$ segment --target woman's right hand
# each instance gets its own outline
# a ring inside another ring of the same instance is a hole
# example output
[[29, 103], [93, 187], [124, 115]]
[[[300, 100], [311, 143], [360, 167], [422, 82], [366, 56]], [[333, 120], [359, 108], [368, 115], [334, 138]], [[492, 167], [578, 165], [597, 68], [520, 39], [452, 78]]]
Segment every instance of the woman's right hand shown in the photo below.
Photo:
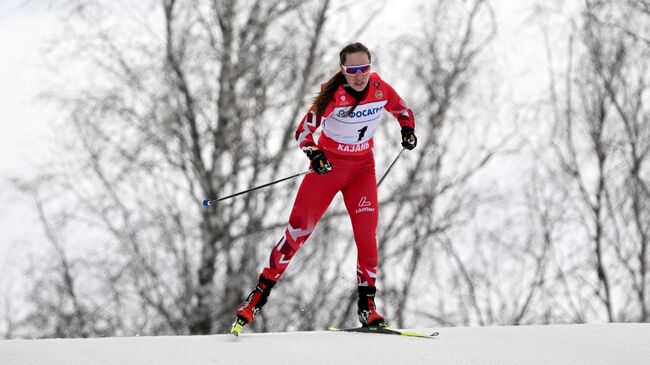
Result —
[[309, 159], [311, 160], [311, 164], [313, 171], [320, 175], [323, 175], [330, 172], [332, 168], [331, 164], [325, 155], [323, 151], [314, 146], [310, 146], [303, 149]]

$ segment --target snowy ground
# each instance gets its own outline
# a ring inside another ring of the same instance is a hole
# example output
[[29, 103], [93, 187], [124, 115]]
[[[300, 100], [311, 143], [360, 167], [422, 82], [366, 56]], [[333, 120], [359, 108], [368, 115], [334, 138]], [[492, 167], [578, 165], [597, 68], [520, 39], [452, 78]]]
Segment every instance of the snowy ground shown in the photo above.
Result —
[[[411, 338], [387, 335], [327, 332], [295, 332], [287, 333], [243, 334], [237, 339], [229, 335], [182, 337], [143, 337], [88, 339], [20, 340], [0, 340], [0, 364], [5, 365], [137, 365], [160, 365], [183, 364], [197, 365], [232, 364], [286, 364], [290, 365], [333, 364], [413, 365], [417, 364], [438, 365], [511, 365], [533, 364], [650, 365], [650, 324], [603, 324], [599, 325], [579, 325], [455, 328], [435, 329], [440, 335], [433, 339]], [[433, 329], [419, 329], [420, 332], [431, 333]]]

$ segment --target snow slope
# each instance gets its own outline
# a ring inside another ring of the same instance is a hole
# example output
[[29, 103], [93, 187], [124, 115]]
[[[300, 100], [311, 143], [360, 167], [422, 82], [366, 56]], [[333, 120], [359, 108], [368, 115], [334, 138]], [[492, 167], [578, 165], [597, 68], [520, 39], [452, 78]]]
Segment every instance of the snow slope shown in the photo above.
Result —
[[[286, 364], [291, 365], [350, 364], [367, 363], [375, 365], [412, 365], [416, 364], [439, 365], [459, 365], [586, 364], [591, 365], [650, 364], [650, 324], [601, 324], [597, 325], [570, 325], [502, 327], [449, 328], [435, 329], [441, 333], [437, 338], [428, 339], [372, 334], [344, 333], [322, 331], [281, 333], [243, 334], [237, 339], [229, 335], [166, 337], [142, 337], [86, 339], [14, 340], [0, 341], [0, 365], [147, 365], [189, 364], [194, 365], [237, 364]], [[432, 333], [434, 329], [420, 329], [419, 332]]]

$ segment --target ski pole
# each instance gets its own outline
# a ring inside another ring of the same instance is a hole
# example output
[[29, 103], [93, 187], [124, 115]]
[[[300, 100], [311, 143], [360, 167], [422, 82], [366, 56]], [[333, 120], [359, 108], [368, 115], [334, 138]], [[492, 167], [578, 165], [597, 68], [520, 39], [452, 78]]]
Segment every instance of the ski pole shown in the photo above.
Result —
[[381, 178], [377, 184], [377, 187], [381, 186], [380, 185], [386, 177], [394, 165], [400, 157], [403, 152], [404, 152], [405, 148], [402, 148], [402, 149], [390, 165], [387, 170]]
[[203, 206], [207, 207], [215, 204], [220, 201], [224, 200], [240, 195], [256, 190], [267, 187], [274, 184], [300, 176], [305, 175], [313, 171], [314, 170], [310, 170], [306, 171], [290, 176], [259, 186], [224, 197], [215, 199], [206, 199], [202, 201]]

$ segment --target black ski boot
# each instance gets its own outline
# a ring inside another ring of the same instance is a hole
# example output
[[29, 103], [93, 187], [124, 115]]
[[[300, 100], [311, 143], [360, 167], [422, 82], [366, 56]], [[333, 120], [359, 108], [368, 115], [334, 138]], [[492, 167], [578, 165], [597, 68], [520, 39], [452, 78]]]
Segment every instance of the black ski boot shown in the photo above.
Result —
[[275, 282], [260, 275], [256, 288], [250, 293], [245, 301], [236, 311], [237, 319], [233, 324], [231, 330], [231, 334], [238, 336], [246, 324], [252, 323], [254, 318], [266, 302], [271, 290], [275, 284]]
[[377, 326], [382, 327], [386, 326], [383, 316], [376, 311], [375, 299], [376, 287], [372, 286], [359, 286], [358, 289], [359, 294], [358, 309], [358, 317], [363, 327]]

